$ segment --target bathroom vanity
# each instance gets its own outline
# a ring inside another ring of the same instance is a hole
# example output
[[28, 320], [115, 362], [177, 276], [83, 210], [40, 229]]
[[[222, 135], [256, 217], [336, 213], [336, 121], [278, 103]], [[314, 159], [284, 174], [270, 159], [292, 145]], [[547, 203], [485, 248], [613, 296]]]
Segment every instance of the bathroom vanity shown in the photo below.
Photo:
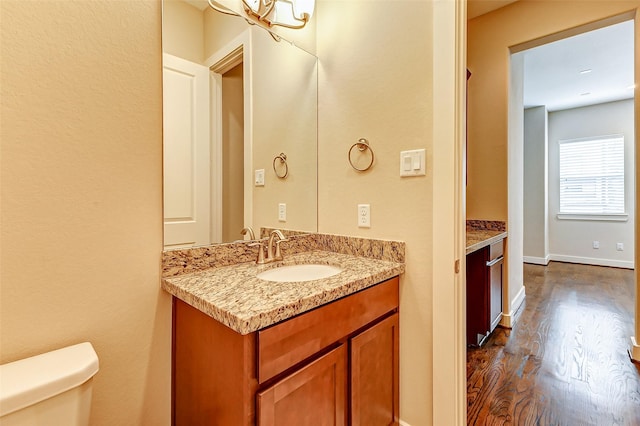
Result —
[[[163, 279], [163, 288], [173, 294], [173, 424], [267, 425], [324, 424], [349, 425], [393, 425], [399, 422], [399, 276], [404, 270], [404, 263], [321, 250], [284, 255], [284, 261], [274, 265], [260, 265], [250, 262], [207, 269]], [[311, 263], [340, 267], [341, 272], [331, 277], [299, 282], [274, 282], [257, 279], [256, 275], [268, 268]]]

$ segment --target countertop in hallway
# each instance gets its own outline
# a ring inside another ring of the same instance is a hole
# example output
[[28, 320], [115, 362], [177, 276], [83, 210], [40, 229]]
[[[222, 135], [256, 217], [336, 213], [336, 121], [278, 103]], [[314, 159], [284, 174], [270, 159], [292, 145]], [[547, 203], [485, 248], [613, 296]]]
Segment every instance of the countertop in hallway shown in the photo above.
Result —
[[466, 253], [467, 255], [501, 240], [507, 238], [506, 225], [503, 221], [499, 221], [467, 220], [466, 239]]

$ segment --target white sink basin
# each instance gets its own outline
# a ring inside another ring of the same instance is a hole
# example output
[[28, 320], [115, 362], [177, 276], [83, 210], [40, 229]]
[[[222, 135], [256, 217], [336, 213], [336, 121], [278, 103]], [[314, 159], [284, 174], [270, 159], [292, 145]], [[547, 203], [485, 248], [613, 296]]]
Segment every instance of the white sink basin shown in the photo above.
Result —
[[298, 282], [316, 280], [330, 277], [339, 273], [343, 270], [334, 266], [323, 264], [301, 264], [297, 265], [283, 266], [269, 269], [257, 274], [257, 278], [268, 281], [283, 282]]

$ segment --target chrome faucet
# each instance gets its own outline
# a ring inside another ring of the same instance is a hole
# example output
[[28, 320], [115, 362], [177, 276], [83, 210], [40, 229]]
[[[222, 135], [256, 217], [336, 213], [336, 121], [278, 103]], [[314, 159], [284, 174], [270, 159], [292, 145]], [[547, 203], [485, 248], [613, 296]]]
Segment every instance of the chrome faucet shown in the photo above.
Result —
[[258, 246], [258, 253], [256, 263], [259, 264], [264, 264], [278, 261], [283, 259], [280, 248], [280, 243], [288, 240], [280, 230], [273, 230], [270, 234], [266, 248], [267, 250], [266, 259], [264, 253], [264, 249], [265, 247], [264, 240], [259, 240], [248, 245], [252, 246]]
[[242, 229], [240, 233], [243, 235], [249, 234], [249, 239], [251, 240], [255, 240], [255, 234], [252, 228], [250, 227], [246, 227]]

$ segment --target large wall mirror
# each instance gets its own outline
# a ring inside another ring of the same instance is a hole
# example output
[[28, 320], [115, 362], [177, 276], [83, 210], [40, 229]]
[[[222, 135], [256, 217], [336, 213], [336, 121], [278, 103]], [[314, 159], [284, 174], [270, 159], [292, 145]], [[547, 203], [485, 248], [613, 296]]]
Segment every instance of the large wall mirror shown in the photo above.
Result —
[[164, 244], [167, 249], [197, 246], [243, 239], [242, 228], [252, 227], [257, 233], [262, 226], [311, 232], [317, 232], [317, 58], [302, 47], [313, 29], [298, 30], [302, 40], [295, 44], [284, 40], [278, 41], [268, 32], [242, 18], [219, 13], [209, 7], [206, 0], [163, 0], [164, 215]]

